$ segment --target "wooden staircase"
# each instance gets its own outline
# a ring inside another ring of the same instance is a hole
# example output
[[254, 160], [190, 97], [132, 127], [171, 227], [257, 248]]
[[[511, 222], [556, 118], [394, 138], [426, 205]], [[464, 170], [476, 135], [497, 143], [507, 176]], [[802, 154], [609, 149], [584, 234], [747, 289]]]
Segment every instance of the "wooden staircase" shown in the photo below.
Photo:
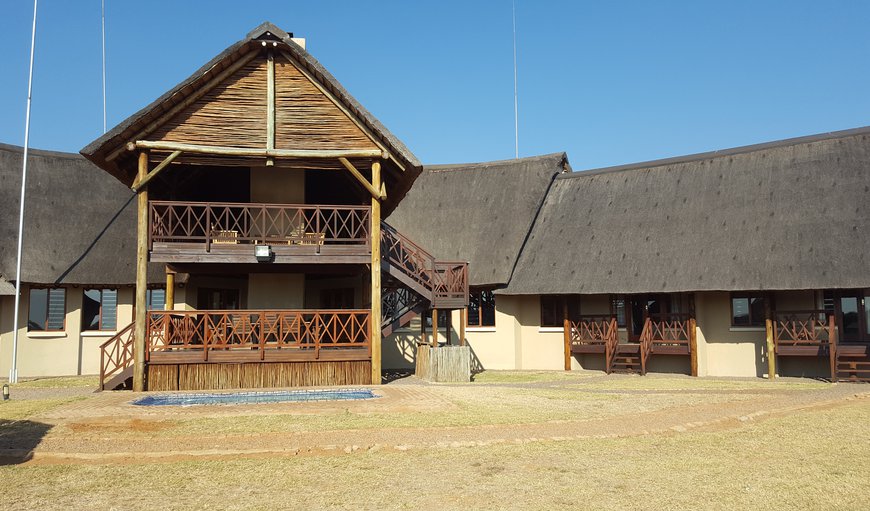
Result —
[[642, 353], [641, 344], [617, 344], [614, 353], [612, 354], [607, 372], [610, 373], [627, 373], [632, 374], [634, 373], [645, 374], [645, 364], [642, 364]]
[[100, 346], [101, 353], [100, 390], [114, 390], [125, 385], [128, 379], [132, 378], [133, 370], [133, 351], [134, 323], [130, 323], [114, 336]]
[[870, 383], [870, 346], [866, 345], [857, 345], [839, 344], [836, 349], [836, 380], [842, 382], [859, 382]]

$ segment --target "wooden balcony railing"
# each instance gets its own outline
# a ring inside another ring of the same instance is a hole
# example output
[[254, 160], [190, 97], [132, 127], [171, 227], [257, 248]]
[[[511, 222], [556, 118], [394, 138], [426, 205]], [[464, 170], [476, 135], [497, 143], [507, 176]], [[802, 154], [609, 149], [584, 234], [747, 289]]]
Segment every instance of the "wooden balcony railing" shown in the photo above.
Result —
[[370, 310], [198, 310], [194, 311], [169, 311], [149, 312], [147, 324], [148, 352], [189, 351], [201, 351], [203, 360], [207, 361], [211, 350], [258, 350], [262, 361], [267, 350], [291, 349], [312, 351], [315, 358], [319, 358], [321, 350], [342, 349], [364, 349], [371, 356]]
[[573, 320], [565, 318], [565, 343], [566, 347], [565, 362], [565, 370], [571, 370], [570, 361], [571, 352], [575, 350], [582, 352], [583, 348], [589, 346], [604, 350], [606, 372], [610, 372], [613, 357], [616, 352], [618, 343], [618, 325], [615, 317], [607, 315], [582, 315]]
[[468, 293], [468, 263], [458, 261], [437, 261], [431, 254], [387, 224], [382, 222], [381, 237], [381, 246], [382, 256], [393, 267], [398, 269], [412, 281], [428, 291], [432, 295], [428, 297], [435, 307], [440, 300], [456, 301], [467, 305]]
[[314, 205], [300, 205], [150, 201], [149, 251], [155, 243], [202, 243], [209, 252], [213, 245], [258, 244], [281, 245], [352, 245], [370, 247], [370, 206]]
[[691, 376], [697, 376], [697, 370], [696, 321], [693, 314], [687, 313], [662, 313], [658, 314], [648, 314], [640, 338], [640, 357], [642, 374], [646, 374], [646, 366], [652, 354], [691, 355]]
[[812, 347], [820, 347], [829, 345], [831, 340], [835, 339], [835, 332], [836, 324], [834, 315], [827, 313], [823, 310], [806, 310], [802, 311], [778, 311], [773, 313], [773, 336], [776, 347], [784, 346], [795, 347], [801, 346]]

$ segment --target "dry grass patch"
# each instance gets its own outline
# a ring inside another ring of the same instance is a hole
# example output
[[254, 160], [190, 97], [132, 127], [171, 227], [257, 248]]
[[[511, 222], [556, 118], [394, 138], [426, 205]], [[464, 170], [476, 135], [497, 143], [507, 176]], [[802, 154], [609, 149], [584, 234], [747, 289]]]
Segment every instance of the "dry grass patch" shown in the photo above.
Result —
[[556, 509], [560, 508], [697, 510], [864, 509], [870, 492], [870, 446], [863, 425], [870, 423], [870, 399], [828, 409], [800, 412], [790, 416], [736, 425], [732, 430], [614, 439], [602, 439], [392, 452], [373, 452], [342, 456], [280, 457], [218, 461], [180, 461], [143, 465], [134, 459], [125, 465], [72, 465], [0, 467], [0, 477], [4, 482], [4, 505], [13, 508], [66, 509], [152, 509], [157, 502], [162, 509], [492, 509]]
[[830, 388], [830, 384], [825, 382], [808, 380], [802, 381], [773, 381], [758, 379], [732, 379], [700, 378], [673, 376], [673, 377], [654, 375], [641, 376], [614, 375], [610, 377], [581, 383], [573, 387], [580, 389], [594, 389], [620, 391], [749, 391], [792, 390], [814, 390]]
[[67, 377], [56, 377], [36, 378], [23, 381], [19, 381], [19, 383], [11, 385], [12, 389], [20, 388], [21, 389], [48, 389], [79, 388], [86, 387], [88, 388], [97, 389], [99, 385], [99, 376], [69, 376]]

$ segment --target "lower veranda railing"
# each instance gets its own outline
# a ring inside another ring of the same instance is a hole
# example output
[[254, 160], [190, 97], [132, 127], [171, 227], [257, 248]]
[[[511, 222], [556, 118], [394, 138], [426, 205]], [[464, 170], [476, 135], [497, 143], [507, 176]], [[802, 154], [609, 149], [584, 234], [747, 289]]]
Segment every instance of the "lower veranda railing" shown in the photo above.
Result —
[[689, 313], [658, 313], [656, 314], [649, 314], [645, 321], [643, 329], [639, 340], [640, 348], [641, 374], [646, 374], [646, 366], [651, 355], [657, 352], [675, 354], [687, 354], [693, 357], [695, 328], [695, 317]]
[[134, 322], [124, 328], [111, 338], [100, 346], [100, 390], [104, 390], [107, 383], [114, 377], [132, 364], [133, 358], [133, 346]]
[[214, 244], [224, 245], [243, 244], [296, 245], [354, 245], [370, 247], [370, 206], [320, 205], [302, 205], [150, 201], [149, 248], [155, 243], [202, 243], [208, 252]]
[[321, 350], [348, 349], [365, 350], [366, 356], [371, 356], [370, 310], [225, 310], [171, 311], [149, 312], [147, 324], [148, 352], [200, 351], [204, 360], [208, 360], [209, 352], [217, 350], [258, 350], [262, 361], [267, 350], [293, 349], [311, 351], [315, 358], [319, 358]]
[[[566, 345], [570, 357], [570, 352], [575, 346], [579, 348], [583, 346], [601, 346], [605, 354], [605, 368], [609, 374], [613, 357], [616, 352], [618, 343], [618, 326], [616, 317], [597, 315], [581, 315], [575, 320], [565, 319]], [[569, 363], [566, 361], [566, 370], [570, 369]]]
[[468, 263], [459, 261], [439, 261], [427, 251], [403, 235], [386, 223], [382, 223], [381, 236], [381, 246], [382, 256], [392, 265], [400, 269], [415, 282], [432, 292], [431, 298], [434, 304], [440, 299], [463, 300], [467, 303], [468, 291]]
[[823, 310], [804, 310], [802, 311], [778, 311], [773, 313], [773, 332], [774, 342], [777, 347], [783, 346], [796, 347], [802, 346], [807, 347], [827, 347], [836, 337], [835, 332], [836, 324], [834, 314], [827, 313]]

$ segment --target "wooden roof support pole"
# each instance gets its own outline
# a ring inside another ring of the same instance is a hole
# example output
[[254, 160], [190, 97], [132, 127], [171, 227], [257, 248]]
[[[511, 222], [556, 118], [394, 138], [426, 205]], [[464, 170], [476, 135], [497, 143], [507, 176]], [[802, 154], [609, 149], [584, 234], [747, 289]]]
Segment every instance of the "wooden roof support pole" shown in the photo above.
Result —
[[175, 278], [176, 272], [167, 265], [165, 268], [166, 281], [165, 296], [165, 305], [164, 309], [169, 311], [174, 310], [175, 300]]
[[690, 364], [691, 376], [696, 377], [698, 376], [698, 364], [697, 341], [697, 326], [696, 319], [693, 317], [688, 320], [690, 359]]
[[[275, 149], [275, 64], [273, 51], [269, 49], [267, 55], [267, 113], [266, 117], [267, 121], [267, 134], [266, 147], [269, 151]], [[266, 159], [266, 166], [274, 166], [274, 159], [270, 157]]]
[[571, 371], [571, 330], [570, 321], [566, 316], [563, 322], [563, 326], [564, 358], [564, 371]]
[[[243, 67], [256, 57], [260, 52], [255, 50], [250, 52], [216, 75], [203, 86], [195, 91], [190, 95], [180, 101], [141, 130], [127, 140], [138, 140], [150, 134], [159, 127], [186, 108], [197, 101], [208, 92], [227, 78]], [[111, 161], [118, 157], [126, 148], [123, 144], [107, 155], [106, 160]]]
[[438, 338], [439, 334], [438, 329], [438, 309], [433, 307], [432, 312], [432, 347], [436, 349], [439, 345], [439, 341]]
[[174, 151], [152, 170], [143, 177], [138, 176], [131, 187], [134, 192], [138, 192], [138, 190], [143, 188], [155, 177], [172, 163], [176, 158], [182, 154], [182, 151]]
[[[347, 158], [343, 157], [339, 157], [338, 160], [369, 192], [375, 200], [375, 198], [382, 200], [386, 199], [386, 190], [382, 183], [379, 183], [380, 179], [376, 183], [373, 174], [373, 182], [371, 183], [359, 172]], [[374, 162], [373, 167], [376, 163], [380, 169], [380, 162]]]
[[467, 307], [463, 307], [465, 308], [460, 309], [460, 323], [459, 338], [459, 342], [460, 346], [465, 346], [465, 331], [467, 320]]
[[776, 349], [774, 335], [773, 315], [769, 305], [770, 303], [769, 297], [765, 297], [765, 315], [766, 345], [768, 369], [768, 376], [769, 380], [774, 380], [776, 376]]
[[[380, 198], [374, 195], [371, 199], [371, 212], [370, 216], [371, 222], [371, 312], [370, 320], [371, 336], [370, 335], [372, 384], [377, 385], [381, 384], [382, 378], [382, 349], [381, 344], [382, 338], [382, 300], [381, 239], [381, 207]], [[380, 162], [376, 161], [372, 163], [372, 180], [376, 188], [380, 186], [381, 173]]]
[[[137, 247], [134, 330], [133, 369], [133, 391], [138, 392], [145, 391], [145, 354], [147, 305], [146, 301], [148, 246], [148, 188], [143, 188], [138, 191], [137, 204]], [[138, 156], [138, 176], [141, 181], [148, 174], [148, 151], [141, 151]]]

